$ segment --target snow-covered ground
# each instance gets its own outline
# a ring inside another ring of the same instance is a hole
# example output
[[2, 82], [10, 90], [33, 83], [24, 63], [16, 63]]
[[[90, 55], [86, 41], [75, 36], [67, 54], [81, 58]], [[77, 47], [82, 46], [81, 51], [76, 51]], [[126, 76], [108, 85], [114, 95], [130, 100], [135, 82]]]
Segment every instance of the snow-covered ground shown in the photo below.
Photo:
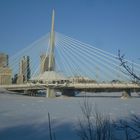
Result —
[[[83, 97], [61, 97], [50, 99], [43, 97], [34, 97], [12, 94], [10, 94], [5, 91], [0, 93], [0, 140], [45, 140], [49, 139], [48, 128], [48, 112], [50, 113], [52, 121], [53, 130], [55, 133], [57, 140], [78, 140], [79, 138], [76, 133], [76, 128], [78, 124], [78, 120], [82, 115], [80, 107], [84, 100]], [[98, 97], [92, 97], [88, 98], [89, 102], [91, 102], [94, 108], [95, 105], [98, 109], [98, 111], [108, 115], [113, 119], [118, 119], [123, 117], [127, 117], [132, 114], [140, 115], [140, 99], [135, 93], [135, 97], [129, 99], [123, 100], [119, 97], [120, 93], [103, 93], [94, 95]], [[99, 97], [100, 95], [109, 96], [107, 97]], [[118, 96], [113, 97], [114, 94]]]

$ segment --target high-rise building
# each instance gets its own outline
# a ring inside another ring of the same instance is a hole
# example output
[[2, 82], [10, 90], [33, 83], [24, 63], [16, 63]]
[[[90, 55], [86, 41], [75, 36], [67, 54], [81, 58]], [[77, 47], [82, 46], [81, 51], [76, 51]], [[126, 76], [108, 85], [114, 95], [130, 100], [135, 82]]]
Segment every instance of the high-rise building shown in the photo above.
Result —
[[0, 85], [5, 85], [13, 83], [12, 82], [12, 71], [8, 66], [8, 55], [3, 53], [0, 53]]
[[23, 57], [20, 62], [19, 73], [17, 81], [18, 84], [25, 82], [27, 82], [30, 78], [31, 71], [30, 70], [30, 60], [29, 56], [23, 56]]
[[42, 54], [40, 57], [40, 73], [44, 73], [45, 71], [54, 71], [55, 65], [55, 59], [53, 58], [52, 62], [53, 60], [53, 65], [51, 69], [49, 70], [49, 55]]
[[8, 67], [8, 55], [3, 53], [0, 53], [0, 67]]
[[44, 73], [45, 71], [49, 71], [48, 70], [49, 56], [48, 55], [42, 54], [40, 57], [40, 73]]

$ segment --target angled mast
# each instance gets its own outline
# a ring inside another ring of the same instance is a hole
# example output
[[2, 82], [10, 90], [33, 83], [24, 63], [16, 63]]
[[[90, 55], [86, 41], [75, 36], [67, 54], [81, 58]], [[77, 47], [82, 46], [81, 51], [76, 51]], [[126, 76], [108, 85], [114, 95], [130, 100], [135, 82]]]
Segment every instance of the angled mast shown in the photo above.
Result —
[[54, 55], [55, 41], [55, 35], [54, 26], [55, 16], [55, 12], [53, 8], [52, 15], [52, 21], [51, 26], [50, 39], [49, 53], [49, 58], [48, 71], [54, 71], [55, 67], [55, 59]]

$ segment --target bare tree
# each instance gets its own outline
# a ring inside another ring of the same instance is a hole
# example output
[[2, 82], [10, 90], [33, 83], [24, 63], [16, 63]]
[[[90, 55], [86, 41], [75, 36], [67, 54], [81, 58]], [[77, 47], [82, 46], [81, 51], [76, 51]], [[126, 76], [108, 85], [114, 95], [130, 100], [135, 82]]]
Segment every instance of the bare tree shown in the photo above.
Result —
[[118, 58], [120, 62], [120, 66], [122, 66], [123, 67], [125, 71], [123, 71], [126, 75], [130, 76], [133, 80], [133, 82], [140, 83], [140, 76], [139, 76], [134, 72], [133, 63], [131, 67], [125, 59], [125, 55], [124, 54], [122, 55], [119, 49], [118, 51]]
[[[77, 131], [77, 133], [81, 140], [123, 140], [139, 140], [140, 138], [140, 116], [134, 115], [133, 115], [128, 119], [121, 119], [115, 122], [111, 120], [109, 116], [102, 115], [98, 110], [96, 107], [93, 111], [92, 105], [87, 99], [86, 97], [82, 105], [81, 106], [81, 110], [83, 115], [83, 119], [81, 120], [79, 120], [79, 128]], [[117, 131], [118, 131], [122, 134], [123, 134], [120, 138], [120, 136]]]
[[127, 119], [119, 120], [118, 122], [114, 123], [114, 125], [116, 129], [117, 130], [123, 132], [124, 132], [125, 140], [139, 140], [140, 138], [140, 117], [136, 116], [137, 115], [132, 115], [130, 119], [126, 120]]
[[88, 98], [85, 98], [83, 103], [81, 107], [82, 115], [83, 113], [83, 120], [79, 120], [79, 128], [77, 132], [78, 136], [82, 139], [80, 140], [113, 140], [113, 132], [112, 125], [110, 119], [110, 117], [105, 117], [105, 116], [100, 114], [97, 109], [93, 109], [95, 110], [93, 112], [92, 104], [86, 99]]

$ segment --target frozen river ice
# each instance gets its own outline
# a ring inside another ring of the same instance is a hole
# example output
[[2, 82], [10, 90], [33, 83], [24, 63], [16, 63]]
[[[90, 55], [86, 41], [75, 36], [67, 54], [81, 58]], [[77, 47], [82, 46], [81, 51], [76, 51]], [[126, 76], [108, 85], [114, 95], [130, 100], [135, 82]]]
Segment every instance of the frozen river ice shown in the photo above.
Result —
[[[52, 121], [53, 130], [58, 140], [60, 139], [63, 140], [78, 140], [78, 137], [76, 133], [76, 129], [78, 122], [78, 120], [82, 115], [80, 107], [84, 100], [82, 97], [61, 97], [50, 99], [43, 97], [33, 97], [13, 94], [1, 93], [0, 96], [0, 140], [32, 140], [30, 139], [37, 140], [45, 140], [49, 139], [48, 134], [48, 112], [50, 113]], [[108, 97], [91, 97], [87, 99], [91, 102], [94, 109], [95, 105], [100, 113], [101, 111], [103, 114], [110, 115], [111, 118], [116, 120], [117, 119], [130, 116], [131, 114], [135, 114], [140, 115], [140, 98], [134, 97], [129, 99], [123, 100], [116, 96], [112, 97], [113, 93]]]

